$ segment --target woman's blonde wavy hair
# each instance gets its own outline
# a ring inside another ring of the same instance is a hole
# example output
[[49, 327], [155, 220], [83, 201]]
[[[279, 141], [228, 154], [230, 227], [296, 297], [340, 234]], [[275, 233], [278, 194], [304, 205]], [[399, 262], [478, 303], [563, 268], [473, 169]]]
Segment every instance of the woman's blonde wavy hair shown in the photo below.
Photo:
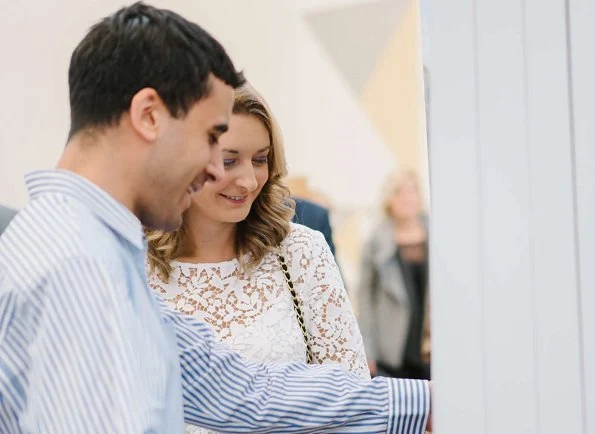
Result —
[[[294, 213], [295, 203], [290, 197], [289, 188], [282, 182], [287, 173], [287, 169], [281, 132], [268, 106], [260, 94], [248, 84], [236, 89], [232, 114], [253, 116], [261, 121], [268, 131], [271, 145], [268, 161], [269, 177], [253, 204], [246, 219], [238, 223], [235, 243], [236, 257], [240, 259], [246, 257], [246, 261], [240, 265], [250, 268], [258, 264], [266, 254], [277, 249], [290, 231], [290, 222]], [[173, 232], [167, 232], [147, 229], [149, 273], [156, 273], [163, 282], [169, 281], [171, 270], [171, 262], [180, 256], [185, 233], [185, 220], [179, 229]]]

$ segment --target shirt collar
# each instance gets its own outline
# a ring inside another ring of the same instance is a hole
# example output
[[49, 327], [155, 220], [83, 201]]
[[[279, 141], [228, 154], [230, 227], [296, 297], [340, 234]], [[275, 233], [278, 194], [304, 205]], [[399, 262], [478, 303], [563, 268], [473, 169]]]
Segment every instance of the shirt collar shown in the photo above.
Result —
[[104, 223], [123, 237], [138, 249], [144, 249], [144, 235], [141, 222], [129, 209], [115, 199], [105, 191], [85, 178], [67, 170], [55, 169], [51, 170], [42, 170], [29, 173], [25, 177], [27, 188], [31, 199], [47, 194], [61, 194], [73, 197], [82, 203], [101, 219]]

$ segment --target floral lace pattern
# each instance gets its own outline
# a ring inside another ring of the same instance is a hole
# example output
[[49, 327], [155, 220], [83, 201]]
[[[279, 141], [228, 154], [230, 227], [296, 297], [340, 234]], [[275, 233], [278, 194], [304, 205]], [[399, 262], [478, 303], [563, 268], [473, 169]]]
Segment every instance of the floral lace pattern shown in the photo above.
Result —
[[[209, 324], [220, 339], [243, 356], [251, 360], [273, 362], [306, 361], [306, 349], [301, 331], [296, 318], [291, 296], [281, 269], [277, 253], [271, 252], [265, 256], [258, 266], [250, 270], [242, 269], [238, 260], [210, 264], [172, 263], [173, 268], [169, 281], [165, 284], [155, 274], [149, 277], [150, 286], [175, 310], [194, 317]], [[290, 233], [282, 243], [280, 252], [285, 256], [302, 310], [315, 363], [336, 363], [366, 379], [370, 378], [362, 338], [334, 258], [326, 242], [321, 234], [302, 225], [292, 224]], [[211, 433], [211, 431], [187, 425], [186, 433]]]

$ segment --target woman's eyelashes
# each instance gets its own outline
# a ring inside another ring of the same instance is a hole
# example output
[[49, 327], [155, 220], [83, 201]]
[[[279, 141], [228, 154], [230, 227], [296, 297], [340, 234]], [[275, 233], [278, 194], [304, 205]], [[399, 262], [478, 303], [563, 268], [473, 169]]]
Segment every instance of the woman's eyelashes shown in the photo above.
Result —
[[[268, 156], [264, 155], [266, 156], [257, 156], [252, 159], [252, 163], [257, 166], [264, 165], [268, 163]], [[224, 168], [230, 168], [237, 164], [239, 160], [239, 158], [225, 158], [227, 159], [223, 159], [223, 162]]]
[[223, 159], [223, 162], [224, 168], [228, 168], [231, 167], [235, 163], [236, 159]]
[[268, 156], [266, 155], [262, 156], [260, 156], [253, 158], [252, 162], [258, 165], [263, 165], [268, 163]]

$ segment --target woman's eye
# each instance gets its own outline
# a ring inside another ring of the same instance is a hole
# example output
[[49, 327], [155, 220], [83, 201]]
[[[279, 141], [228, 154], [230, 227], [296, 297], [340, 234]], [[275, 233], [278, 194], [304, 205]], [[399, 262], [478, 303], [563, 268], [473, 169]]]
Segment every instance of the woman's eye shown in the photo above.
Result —
[[264, 164], [266, 164], [268, 161], [268, 157], [264, 156], [265, 157], [258, 157], [254, 159], [253, 160], [254, 163], [259, 165]]
[[235, 159], [224, 159], [223, 162], [224, 167], [228, 167], [232, 166], [235, 162]]

